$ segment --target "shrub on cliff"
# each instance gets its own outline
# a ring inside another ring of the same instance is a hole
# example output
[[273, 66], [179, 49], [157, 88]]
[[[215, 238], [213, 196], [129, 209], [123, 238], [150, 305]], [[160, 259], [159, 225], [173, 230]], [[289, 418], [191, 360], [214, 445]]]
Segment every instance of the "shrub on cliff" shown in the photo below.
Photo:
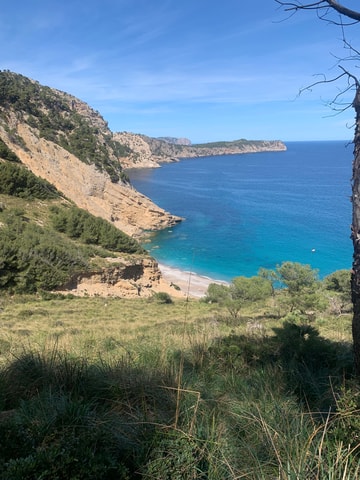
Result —
[[71, 238], [78, 239], [84, 243], [102, 246], [104, 248], [117, 252], [132, 253], [144, 253], [144, 251], [137, 241], [133, 239], [104, 219], [95, 216], [83, 210], [76, 207], [51, 207], [51, 218], [53, 227], [58, 231], [64, 233]]
[[30, 171], [23, 167], [9, 162], [0, 163], [0, 194], [10, 195], [27, 199], [50, 199], [58, 197], [59, 195], [55, 187], [48, 182], [36, 176]]
[[85, 251], [80, 248], [62, 240], [59, 235], [54, 235], [53, 231], [45, 229], [40, 226], [30, 222], [20, 211], [13, 211], [7, 212], [3, 219], [5, 223], [1, 226], [0, 247], [0, 288], [15, 292], [31, 293], [41, 290], [51, 290], [63, 284], [77, 271], [85, 271], [88, 267], [88, 259]]
[[4, 143], [2, 139], [0, 139], [0, 158], [13, 162], [20, 162], [20, 161], [16, 154], [8, 148], [6, 144]]

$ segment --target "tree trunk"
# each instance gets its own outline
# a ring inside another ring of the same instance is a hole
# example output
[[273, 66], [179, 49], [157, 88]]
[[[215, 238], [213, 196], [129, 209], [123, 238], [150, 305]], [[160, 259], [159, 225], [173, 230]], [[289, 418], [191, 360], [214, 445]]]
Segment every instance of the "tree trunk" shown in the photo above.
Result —
[[353, 318], [352, 329], [355, 369], [356, 373], [360, 378], [360, 87], [358, 87], [356, 93], [353, 105], [355, 110], [356, 118], [354, 142], [354, 155], [352, 179], [352, 230], [353, 252], [353, 265], [351, 281], [351, 287], [353, 307]]

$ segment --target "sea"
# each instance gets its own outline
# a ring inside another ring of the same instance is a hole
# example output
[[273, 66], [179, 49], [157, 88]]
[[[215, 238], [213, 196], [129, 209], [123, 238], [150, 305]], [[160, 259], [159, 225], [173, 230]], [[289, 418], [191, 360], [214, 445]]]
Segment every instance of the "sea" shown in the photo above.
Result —
[[261, 267], [271, 269], [285, 261], [300, 262], [318, 270], [320, 279], [339, 269], [350, 269], [352, 264], [351, 221], [351, 183], [353, 147], [350, 141], [341, 141], [301, 142], [285, 142], [288, 150], [281, 152], [270, 152], [183, 159], [175, 163], [163, 164], [160, 168], [129, 170], [129, 176], [133, 186], [167, 211], [184, 218], [180, 224], [151, 235], [144, 246], [159, 263], [215, 279], [229, 281], [238, 276], [256, 276]]

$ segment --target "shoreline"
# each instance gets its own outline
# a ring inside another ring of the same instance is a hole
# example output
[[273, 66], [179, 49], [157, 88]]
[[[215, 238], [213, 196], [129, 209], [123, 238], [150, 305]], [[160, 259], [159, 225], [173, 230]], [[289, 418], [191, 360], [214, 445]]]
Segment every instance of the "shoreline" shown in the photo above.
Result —
[[198, 298], [205, 296], [208, 286], [213, 283], [226, 285], [230, 284], [228, 282], [215, 279], [200, 275], [190, 271], [186, 271], [160, 263], [157, 264], [162, 274], [164, 280], [180, 288], [183, 293], [187, 296]]

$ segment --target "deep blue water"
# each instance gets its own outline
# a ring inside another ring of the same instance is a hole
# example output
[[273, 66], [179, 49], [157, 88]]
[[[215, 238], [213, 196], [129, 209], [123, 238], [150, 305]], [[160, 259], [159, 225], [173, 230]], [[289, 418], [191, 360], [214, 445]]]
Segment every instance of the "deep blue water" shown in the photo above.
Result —
[[345, 141], [331, 142], [287, 142], [287, 152], [276, 152], [183, 159], [177, 163], [167, 164], [157, 169], [145, 169], [129, 172], [133, 186], [164, 209], [187, 219], [176, 227], [159, 232], [145, 246], [159, 262], [185, 270], [191, 271], [217, 279], [229, 280], [240, 275], [250, 276], [256, 275], [260, 267], [273, 268], [283, 261], [294, 261], [308, 264], [318, 269], [322, 277], [336, 270], [351, 267], [352, 257], [352, 246], [350, 238], [351, 210], [351, 184], [352, 146]]

